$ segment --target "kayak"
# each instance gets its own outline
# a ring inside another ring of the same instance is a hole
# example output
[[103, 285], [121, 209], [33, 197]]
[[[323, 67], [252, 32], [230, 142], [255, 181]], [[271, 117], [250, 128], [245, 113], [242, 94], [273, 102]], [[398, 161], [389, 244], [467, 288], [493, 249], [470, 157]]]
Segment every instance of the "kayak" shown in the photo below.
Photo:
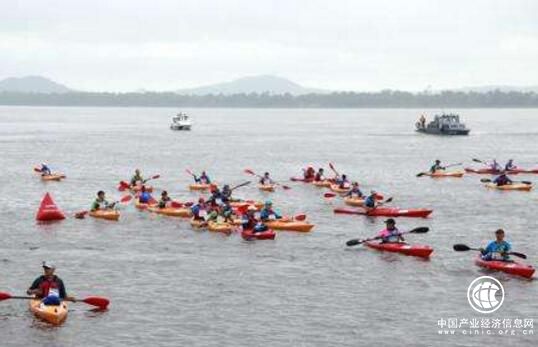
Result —
[[296, 177], [291, 177], [290, 180], [294, 182], [298, 182], [311, 183], [313, 180], [313, 178]]
[[314, 225], [301, 221], [289, 221], [276, 220], [272, 221], [268, 221], [264, 224], [269, 228], [275, 230], [281, 230], [301, 232], [310, 232]]
[[118, 221], [120, 216], [120, 212], [116, 210], [94, 210], [96, 211], [91, 211], [90, 210], [89, 215], [95, 218], [105, 219], [107, 220]]
[[205, 222], [206, 221], [201, 220], [197, 220], [193, 218], [192, 218], [190, 222], [191, 227], [193, 227], [195, 229], [201, 229], [206, 227]]
[[340, 188], [340, 186], [336, 184], [330, 184], [329, 187], [331, 191], [341, 194], [346, 193], [350, 190], [350, 189], [349, 185], [347, 188]]
[[266, 192], [274, 192], [275, 189], [273, 184], [259, 184], [258, 187], [259, 190]]
[[501, 271], [510, 274], [520, 276], [527, 278], [531, 278], [535, 272], [535, 268], [533, 266], [524, 264], [514, 261], [509, 262], [503, 261], [499, 261], [495, 260], [487, 261], [483, 260], [479, 255], [475, 260], [475, 264], [481, 267], [493, 270]]
[[189, 187], [190, 190], [198, 191], [202, 191], [209, 190], [212, 186], [216, 187], [216, 184], [211, 184], [193, 183], [195, 184], [190, 184]]
[[42, 175], [41, 178], [42, 181], [60, 181], [65, 178], [66, 178], [66, 176], [62, 174], [51, 174], [49, 175]]
[[150, 208], [150, 204], [148, 203], [142, 203], [138, 200], [140, 199], [136, 199], [134, 204], [137, 209], [143, 210], [148, 209], [149, 206]]
[[246, 240], [251, 240], [255, 239], [260, 240], [274, 240], [276, 235], [276, 233], [272, 230], [271, 229], [261, 232], [254, 233], [251, 229], [247, 229], [249, 230], [243, 230], [241, 234], [242, 238]]
[[[344, 203], [350, 206], [361, 207], [365, 204], [364, 203], [365, 199], [361, 198], [345, 197], [344, 199]], [[376, 200], [381, 200], [383, 199], [383, 195], [377, 194], [376, 196]]]
[[159, 214], [168, 216], [177, 217], [188, 218], [192, 217], [192, 213], [190, 209], [188, 208], [176, 208], [170, 207], [160, 208], [157, 206], [148, 206], [148, 211]]
[[425, 218], [431, 214], [434, 211], [430, 209], [403, 209], [392, 207], [376, 207], [378, 208], [368, 210], [364, 209], [360, 210], [345, 208], [335, 208], [333, 213], [342, 214], [353, 214], [371, 216], [398, 217], [416, 217]]
[[424, 245], [410, 245], [406, 243], [386, 243], [372, 242], [370, 241], [363, 243], [367, 246], [371, 248], [376, 250], [383, 251], [399, 253], [410, 256], [422, 257], [425, 258], [429, 257], [433, 250], [430, 246]]
[[531, 190], [533, 186], [529, 184], [522, 184], [516, 183], [505, 185], [499, 186], [494, 183], [489, 183], [485, 185], [488, 188], [500, 190], [512, 190], [525, 191], [529, 191]]
[[68, 311], [67, 303], [63, 300], [58, 306], [46, 305], [42, 304], [41, 299], [31, 299], [29, 302], [29, 308], [32, 313], [38, 318], [48, 323], [55, 325], [59, 325], [65, 321], [67, 317]]
[[57, 206], [49, 193], [46, 193], [41, 202], [38, 211], [36, 215], [36, 221], [52, 221], [65, 219], [65, 215]]
[[324, 187], [328, 188], [330, 187], [332, 183], [328, 180], [322, 180], [320, 181], [313, 181], [312, 184], [317, 187]]
[[250, 206], [254, 206], [257, 210], [261, 210], [263, 208], [264, 204], [263, 202], [250, 200], [246, 200], [244, 201], [240, 201], [230, 202], [230, 206], [235, 209], [240, 208], [246, 206], [246, 207]]
[[434, 173], [428, 173], [425, 175], [434, 178], [453, 177], [459, 177], [457, 178], [463, 177], [464, 173], [463, 171], [458, 171], [448, 172], [442, 171], [438, 171]]
[[[482, 174], [490, 174], [492, 175], [501, 173], [501, 170], [493, 170], [490, 168], [475, 169], [471, 168], [464, 168], [465, 171], [469, 173]], [[538, 174], [538, 169], [525, 169], [517, 168], [515, 169], [503, 171], [507, 174], [518, 174], [522, 173], [533, 174]]]
[[229, 234], [233, 231], [233, 225], [223, 222], [219, 222], [209, 221], [208, 224], [208, 230], [214, 232], [220, 232], [224, 233]]

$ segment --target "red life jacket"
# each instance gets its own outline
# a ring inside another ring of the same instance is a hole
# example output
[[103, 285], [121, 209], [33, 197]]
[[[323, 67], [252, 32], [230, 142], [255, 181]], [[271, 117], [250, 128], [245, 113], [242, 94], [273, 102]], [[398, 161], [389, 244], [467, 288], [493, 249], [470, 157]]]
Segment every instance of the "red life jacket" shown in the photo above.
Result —
[[46, 278], [40, 283], [39, 288], [42, 292], [42, 297], [44, 297], [48, 296], [50, 289], [53, 288], [59, 291], [59, 286], [57, 282], [56, 283], [56, 278], [54, 275], [53, 279], [46, 279]]

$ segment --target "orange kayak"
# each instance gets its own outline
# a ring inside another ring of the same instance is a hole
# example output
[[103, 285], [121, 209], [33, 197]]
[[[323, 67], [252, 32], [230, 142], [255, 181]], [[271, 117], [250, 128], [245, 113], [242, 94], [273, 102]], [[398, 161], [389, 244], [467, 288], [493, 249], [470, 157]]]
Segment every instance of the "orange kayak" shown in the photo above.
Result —
[[275, 188], [274, 189], [274, 185], [270, 184], [263, 184], [265, 185], [259, 184], [258, 187], [259, 190], [267, 192], [274, 192]]
[[174, 208], [170, 207], [160, 208], [157, 206], [150, 206], [149, 208], [148, 206], [148, 211], [159, 214], [168, 216], [177, 217], [188, 218], [192, 217], [192, 213], [190, 209], [188, 208]]
[[325, 187], [329, 188], [330, 187], [332, 183], [328, 180], [323, 180], [321, 181], [313, 181], [312, 184], [317, 187]]
[[246, 201], [242, 201], [230, 202], [230, 206], [233, 208], [239, 208], [245, 206], [254, 206], [257, 210], [261, 210], [263, 208], [264, 204], [263, 202], [250, 200], [244, 200]]
[[195, 183], [189, 185], [189, 189], [195, 191], [202, 191], [209, 190], [212, 186], [216, 187], [216, 184], [212, 183], [213, 184], [201, 184]]
[[192, 228], [193, 227], [195, 229], [201, 229], [206, 227], [205, 222], [206, 221], [201, 220], [197, 220], [193, 218], [192, 218], [190, 222]]
[[94, 211], [90, 211], [89, 214], [91, 217], [103, 219], [107, 220], [118, 221], [120, 216], [120, 212], [116, 210], [96, 210]]
[[522, 184], [514, 183], [506, 185], [499, 186], [494, 183], [489, 183], [485, 185], [488, 188], [500, 190], [505, 190], [503, 191], [509, 190], [530, 191], [533, 187], [532, 185], [528, 184]]
[[209, 221], [208, 224], [208, 230], [214, 232], [220, 232], [224, 233], [229, 234], [233, 231], [233, 225], [228, 223], [223, 222], [219, 222]]
[[310, 232], [315, 225], [305, 222], [301, 221], [289, 221], [276, 220], [272, 221], [268, 221], [264, 224], [270, 229], [277, 230], [281, 230], [301, 232]]
[[66, 178], [66, 176], [62, 174], [50, 174], [52, 175], [47, 175], [41, 176], [41, 180], [44, 181], [60, 181], [65, 178]]
[[32, 313], [38, 318], [48, 323], [55, 325], [59, 325], [63, 323], [67, 319], [68, 309], [66, 302], [62, 301], [59, 306], [43, 305], [40, 299], [33, 299], [29, 301], [29, 308]]
[[428, 173], [425, 175], [434, 178], [453, 177], [459, 177], [457, 178], [463, 177], [464, 173], [464, 171], [458, 171], [448, 172], [442, 171], [438, 171], [434, 173]]
[[340, 186], [336, 184], [330, 184], [329, 189], [330, 187], [330, 190], [336, 193], [342, 194], [347, 193], [350, 189], [350, 187], [346, 188], [340, 188]]

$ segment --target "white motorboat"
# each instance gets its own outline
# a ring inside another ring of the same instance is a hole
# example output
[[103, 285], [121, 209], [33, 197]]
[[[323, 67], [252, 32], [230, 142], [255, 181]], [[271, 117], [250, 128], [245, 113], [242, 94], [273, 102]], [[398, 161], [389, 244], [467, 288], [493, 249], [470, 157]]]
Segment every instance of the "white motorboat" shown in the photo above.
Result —
[[172, 118], [172, 122], [170, 126], [170, 129], [175, 130], [191, 130], [192, 124], [192, 122], [189, 116], [184, 113], [181, 112]]

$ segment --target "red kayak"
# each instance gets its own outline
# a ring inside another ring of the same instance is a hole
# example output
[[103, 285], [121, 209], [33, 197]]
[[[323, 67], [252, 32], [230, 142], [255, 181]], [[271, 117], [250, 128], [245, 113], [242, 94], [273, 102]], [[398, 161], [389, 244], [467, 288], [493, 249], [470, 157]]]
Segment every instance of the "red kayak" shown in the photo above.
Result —
[[309, 179], [302, 177], [291, 177], [290, 180], [296, 182], [300, 182], [309, 183], [313, 182], [314, 178], [307, 178]]
[[399, 253], [410, 256], [422, 257], [423, 258], [428, 258], [433, 251], [432, 247], [425, 245], [410, 245], [406, 243], [383, 243], [373, 242], [369, 241], [364, 243], [368, 247], [381, 251], [385, 251]]
[[65, 215], [57, 206], [48, 192], [47, 192], [42, 200], [36, 216], [36, 221], [52, 221], [65, 219]]
[[368, 209], [370, 210], [362, 209], [353, 209], [347, 208], [341, 207], [343, 208], [335, 208], [333, 213], [342, 214], [351, 214], [371, 216], [398, 217], [410, 217], [425, 218], [429, 216], [434, 210], [428, 209], [404, 209], [388, 207], [378, 207], [374, 209]]
[[493, 270], [501, 271], [510, 274], [520, 276], [527, 278], [531, 278], [536, 269], [532, 265], [527, 265], [513, 261], [509, 262], [501, 261], [494, 260], [488, 261], [483, 260], [479, 255], [475, 260], [475, 264], [481, 267]]
[[[494, 170], [490, 168], [475, 169], [471, 168], [466, 168], [464, 169], [467, 173], [484, 174], [489, 174], [493, 175], [497, 174], [501, 174], [501, 171], [497, 170]], [[522, 169], [519, 168], [511, 170], [505, 171], [505, 173], [510, 174], [517, 174], [521, 173], [534, 174], [538, 174], [538, 169]]]
[[259, 232], [255, 233], [250, 229], [246, 230], [243, 230], [241, 234], [242, 238], [246, 240], [251, 240], [255, 239], [262, 240], [272, 240], [275, 238], [276, 234], [273, 230], [270, 229], [262, 232]]

